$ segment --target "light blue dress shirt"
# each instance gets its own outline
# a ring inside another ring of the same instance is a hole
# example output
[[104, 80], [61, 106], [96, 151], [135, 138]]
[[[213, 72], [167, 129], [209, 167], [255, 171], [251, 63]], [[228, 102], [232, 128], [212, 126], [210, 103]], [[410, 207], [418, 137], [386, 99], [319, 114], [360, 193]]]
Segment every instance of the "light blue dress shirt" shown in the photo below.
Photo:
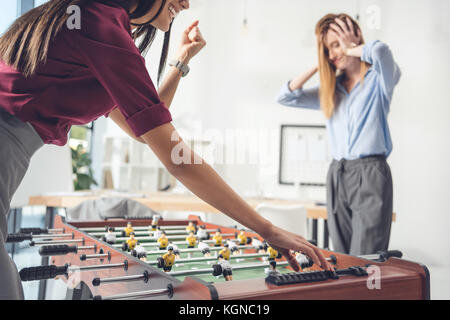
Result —
[[[326, 122], [332, 157], [337, 160], [343, 159], [352, 160], [374, 155], [384, 155], [388, 157], [392, 150], [392, 143], [387, 120], [394, 88], [397, 84], [401, 76], [401, 72], [388, 46], [378, 40], [367, 43], [364, 47], [361, 60], [372, 65], [366, 74], [362, 86], [359, 81], [349, 94], [341, 83], [343, 78], [343, 74], [337, 77], [336, 86], [336, 93], [337, 103], [332, 117]], [[278, 98], [279, 103], [286, 106], [320, 110], [319, 87], [290, 91], [289, 82], [284, 85]]]

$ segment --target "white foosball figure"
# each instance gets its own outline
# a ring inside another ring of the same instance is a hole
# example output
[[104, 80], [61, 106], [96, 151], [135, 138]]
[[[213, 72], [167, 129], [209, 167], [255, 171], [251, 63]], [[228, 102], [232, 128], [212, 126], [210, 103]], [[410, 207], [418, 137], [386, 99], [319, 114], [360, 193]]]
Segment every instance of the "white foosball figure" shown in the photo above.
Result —
[[147, 251], [143, 246], [138, 244], [135, 248], [136, 255], [138, 259], [145, 261], [147, 260]]
[[156, 231], [153, 232], [153, 238], [155, 239], [159, 239], [161, 237], [162, 233], [162, 232], [159, 226], [158, 226], [156, 230]]
[[203, 255], [203, 256], [208, 257], [212, 254], [211, 253], [209, 245], [204, 242], [200, 241], [198, 244], [198, 249], [200, 249]]
[[197, 231], [196, 236], [199, 238], [197, 239], [203, 240], [207, 240], [209, 238], [208, 233], [205, 228], [204, 226], [200, 226]]
[[227, 240], [227, 242], [226, 242], [228, 245], [230, 250], [233, 255], [239, 255], [240, 253], [240, 251], [237, 245], [234, 241]]
[[110, 227], [109, 229], [108, 227], [108, 232], [106, 233], [104, 237], [104, 241], [110, 244], [115, 244], [116, 240], [116, 236], [113, 232], [114, 230], [115, 229]]

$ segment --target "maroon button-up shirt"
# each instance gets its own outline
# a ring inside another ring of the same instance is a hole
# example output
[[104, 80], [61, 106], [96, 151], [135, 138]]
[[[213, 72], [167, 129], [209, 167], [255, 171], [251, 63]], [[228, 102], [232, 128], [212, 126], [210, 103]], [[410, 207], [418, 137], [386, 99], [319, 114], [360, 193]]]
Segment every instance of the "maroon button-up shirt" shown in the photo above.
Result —
[[115, 4], [107, 4], [93, 1], [81, 8], [81, 29], [69, 30], [65, 24], [49, 47], [47, 62], [39, 67], [33, 76], [25, 78], [20, 72], [0, 61], [0, 107], [23, 121], [31, 123], [46, 144], [66, 145], [68, 133], [72, 125], [86, 124], [110, 112], [117, 107], [124, 115], [128, 124], [136, 136], [140, 136], [150, 130], [172, 120], [169, 111], [160, 99], [146, 68], [145, 62], [131, 36], [130, 22], [126, 10]]

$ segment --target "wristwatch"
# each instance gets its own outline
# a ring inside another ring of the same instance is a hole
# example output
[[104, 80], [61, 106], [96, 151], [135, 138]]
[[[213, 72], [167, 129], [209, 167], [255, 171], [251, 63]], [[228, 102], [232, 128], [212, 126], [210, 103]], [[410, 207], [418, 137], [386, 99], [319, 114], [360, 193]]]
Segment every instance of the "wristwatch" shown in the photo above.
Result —
[[184, 64], [180, 61], [176, 60], [171, 60], [169, 63], [170, 66], [173, 66], [178, 69], [182, 73], [182, 77], [184, 77], [188, 74], [190, 70], [189, 66]]

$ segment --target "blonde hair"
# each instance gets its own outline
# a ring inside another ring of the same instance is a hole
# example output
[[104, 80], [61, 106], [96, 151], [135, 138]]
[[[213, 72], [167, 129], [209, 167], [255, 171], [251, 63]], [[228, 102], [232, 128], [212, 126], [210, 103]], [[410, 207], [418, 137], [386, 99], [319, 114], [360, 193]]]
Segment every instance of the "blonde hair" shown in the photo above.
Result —
[[[324, 113], [326, 118], [329, 119], [333, 115], [336, 105], [335, 95], [337, 71], [336, 67], [331, 62], [329, 59], [328, 50], [324, 43], [324, 39], [329, 29], [331, 24], [335, 23], [335, 19], [338, 18], [345, 22], [348, 17], [353, 24], [353, 28], [357, 33], [357, 30], [361, 30], [357, 22], [348, 15], [343, 13], [341, 14], [328, 14], [321, 19], [319, 21], [316, 25], [315, 32], [317, 38], [319, 67], [320, 85], [319, 93], [321, 108]], [[361, 83], [363, 86], [365, 74], [371, 65], [361, 61]], [[361, 44], [364, 44], [364, 40], [361, 34]]]

